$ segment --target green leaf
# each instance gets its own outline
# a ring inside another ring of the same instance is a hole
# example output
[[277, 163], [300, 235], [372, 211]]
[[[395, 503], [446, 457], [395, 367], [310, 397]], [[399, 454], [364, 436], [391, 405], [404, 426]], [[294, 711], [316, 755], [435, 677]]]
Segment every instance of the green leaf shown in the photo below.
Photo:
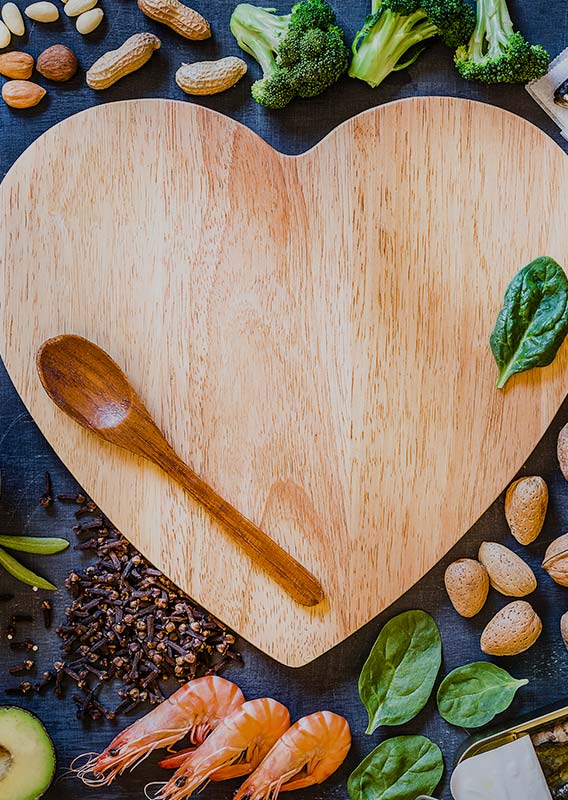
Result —
[[0, 535], [0, 546], [22, 552], [46, 555], [54, 554], [63, 551], [69, 547], [69, 543], [66, 539], [45, 537], [19, 536], [8, 536]]
[[498, 714], [509, 707], [518, 689], [528, 683], [527, 679], [516, 680], [505, 670], [491, 663], [485, 662], [475, 662], [455, 669], [442, 681], [437, 694], [438, 709], [442, 717], [452, 725], [468, 728], [479, 727], [488, 723]]
[[45, 579], [23, 566], [22, 564], [0, 547], [0, 566], [2, 567], [14, 577], [18, 580], [29, 585], [48, 590], [55, 590], [58, 588]]
[[433, 793], [442, 776], [444, 767], [441, 749], [426, 737], [416, 736], [401, 736], [384, 741], [364, 759], [348, 778], [347, 789], [350, 800], [413, 800], [420, 795], [429, 795]]
[[428, 701], [441, 663], [441, 642], [437, 625], [430, 615], [420, 610], [412, 610], [392, 618], [383, 628], [360, 674], [358, 687], [360, 697], [367, 710], [369, 718], [367, 733], [372, 733], [379, 725], [398, 725], [406, 723], [417, 715]]
[[506, 291], [503, 305], [490, 338], [490, 345], [499, 369], [498, 388], [503, 388], [511, 375], [536, 367], [547, 366], [552, 362], [568, 331], [568, 279], [559, 264], [549, 257], [539, 257], [526, 266], [514, 277]]

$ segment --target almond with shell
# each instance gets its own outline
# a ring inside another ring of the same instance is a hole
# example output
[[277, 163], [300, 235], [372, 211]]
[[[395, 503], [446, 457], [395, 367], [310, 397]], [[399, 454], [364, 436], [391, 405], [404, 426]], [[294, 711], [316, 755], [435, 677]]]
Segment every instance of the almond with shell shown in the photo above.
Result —
[[546, 514], [548, 502], [548, 490], [547, 485], [543, 478], [538, 476], [528, 476], [513, 482], [508, 488], [505, 499], [505, 515], [512, 534], [520, 544], [527, 545], [533, 542], [539, 535], [542, 529]]
[[502, 608], [489, 622], [482, 633], [480, 643], [482, 651], [488, 655], [501, 656], [513, 656], [528, 650], [537, 640], [542, 631], [542, 622], [530, 604], [522, 600], [517, 600]]
[[34, 59], [30, 54], [16, 51], [0, 54], [0, 75], [15, 80], [26, 80], [31, 77], [34, 67]]
[[568, 586], [568, 532], [551, 542], [545, 553], [542, 566], [556, 583], [563, 586]]
[[505, 596], [523, 597], [533, 592], [538, 585], [534, 573], [528, 564], [515, 553], [505, 546], [495, 542], [483, 542], [479, 548], [478, 559], [487, 569], [491, 586]]
[[567, 649], [568, 649], [568, 612], [565, 612], [561, 618], [560, 627], [562, 639]]
[[568, 480], [568, 422], [561, 430], [558, 436], [557, 445], [557, 457], [561, 471], [565, 479]]
[[489, 590], [489, 576], [486, 569], [480, 562], [467, 558], [462, 558], [451, 563], [445, 571], [444, 582], [450, 600], [457, 613], [466, 618], [470, 618], [476, 615], [484, 606]]

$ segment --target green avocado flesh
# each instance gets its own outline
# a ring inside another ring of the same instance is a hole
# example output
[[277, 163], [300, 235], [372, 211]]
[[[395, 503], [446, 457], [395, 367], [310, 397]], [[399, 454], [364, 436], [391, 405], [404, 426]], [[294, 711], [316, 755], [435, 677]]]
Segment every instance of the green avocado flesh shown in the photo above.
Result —
[[48, 789], [54, 776], [56, 763], [54, 748], [52, 742], [43, 725], [38, 718], [23, 709], [12, 707], [0, 707], [0, 800], [38, 800]]

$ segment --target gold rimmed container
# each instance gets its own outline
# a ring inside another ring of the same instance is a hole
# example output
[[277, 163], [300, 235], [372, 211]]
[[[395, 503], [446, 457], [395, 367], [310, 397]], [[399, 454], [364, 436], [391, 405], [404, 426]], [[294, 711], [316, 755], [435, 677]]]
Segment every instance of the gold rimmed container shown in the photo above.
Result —
[[485, 733], [476, 735], [469, 739], [462, 748], [457, 759], [456, 766], [468, 758], [494, 749], [511, 742], [525, 735], [533, 736], [542, 731], [554, 728], [563, 723], [568, 724], [568, 703], [564, 700], [561, 704], [557, 704], [541, 709], [501, 728], [495, 728]]

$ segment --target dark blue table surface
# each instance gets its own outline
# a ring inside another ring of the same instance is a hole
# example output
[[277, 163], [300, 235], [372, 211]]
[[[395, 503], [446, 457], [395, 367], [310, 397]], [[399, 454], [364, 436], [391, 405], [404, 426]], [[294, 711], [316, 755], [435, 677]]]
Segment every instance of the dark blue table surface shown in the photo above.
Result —
[[[392, 607], [342, 645], [300, 670], [287, 669], [242, 642], [245, 666], [225, 674], [239, 683], [247, 696], [272, 695], [287, 704], [294, 718], [324, 707], [346, 715], [352, 727], [355, 744], [344, 767], [323, 786], [297, 793], [304, 800], [338, 800], [346, 797], [345, 781], [352, 768], [383, 738], [400, 733], [423, 733], [439, 743], [448, 769], [436, 795], [449, 799], [448, 781], [455, 755], [468, 734], [442, 722], [432, 701], [416, 719], [401, 729], [383, 730], [370, 737], [365, 736], [366, 717], [357, 695], [357, 676], [382, 623], [400, 610], [421, 607], [434, 615], [441, 630], [444, 652], [443, 672], [481, 657], [478, 634], [504, 600], [492, 592], [484, 611], [469, 622], [456, 616], [442, 588], [444, 567], [456, 556], [474, 556], [481, 540], [501, 540], [524, 555], [536, 571], [540, 587], [532, 600], [545, 625], [539, 643], [524, 655], [499, 661], [515, 675], [530, 679], [503, 720], [567, 696], [568, 656], [559, 636], [559, 618], [568, 607], [568, 591], [552, 583], [539, 565], [548, 542], [568, 529], [568, 485], [558, 470], [554, 445], [559, 428], [568, 420], [567, 402], [522, 470], [522, 474], [541, 474], [549, 484], [551, 500], [546, 525], [539, 539], [527, 548], [520, 548], [508, 533], [501, 496], [448, 556]], [[106, 16], [101, 29], [87, 39], [78, 35], [68, 17], [50, 27], [28, 23], [29, 39], [20, 47], [36, 55], [49, 44], [64, 42], [77, 52], [83, 71], [69, 85], [48, 86], [48, 98], [35, 110], [15, 112], [0, 103], [0, 178], [34, 139], [58, 121], [92, 105], [126, 98], [159, 96], [185, 99], [172, 78], [180, 62], [239, 53], [227, 27], [233, 4], [224, 0], [195, 3], [210, 19], [215, 37], [206, 43], [190, 43], [142, 16], [133, 1], [103, 0]], [[283, 153], [299, 153], [313, 145], [340, 122], [369, 107], [411, 95], [443, 94], [473, 98], [509, 109], [538, 125], [567, 150], [567, 145], [552, 122], [520, 86], [486, 87], [463, 82], [453, 69], [451, 53], [436, 43], [408, 70], [392, 75], [377, 91], [362, 83], [343, 79], [336, 89], [310, 101], [297, 101], [282, 112], [267, 112], [256, 105], [249, 97], [250, 78], [258, 73], [252, 65], [249, 76], [230, 92], [201, 102], [247, 124]], [[37, 502], [43, 491], [43, 473], [49, 469], [57, 492], [74, 490], [76, 483], [47, 444], [23, 406], [0, 363], [0, 467], [1, 473], [0, 530], [10, 533], [68, 535], [73, 522], [71, 510], [61, 507], [46, 512]], [[79, 752], [101, 750], [115, 728], [109, 723], [87, 725], [76, 720], [72, 703], [47, 697], [15, 701], [41, 715], [56, 742], [60, 775]], [[129, 35], [142, 29], [156, 32], [163, 45], [144, 70], [119, 82], [107, 92], [95, 94], [84, 84], [84, 70], [103, 52], [118, 45]], [[555, 57], [568, 43], [568, 4], [563, 0], [510, 0], [514, 20], [528, 37], [545, 45]], [[59, 780], [48, 793], [49, 800], [139, 798], [147, 781], [157, 779], [154, 757], [133, 774], [125, 776], [109, 789], [83, 789], [75, 780]], [[9, 612], [0, 608], [0, 692], [14, 681], [5, 674], [14, 660], [7, 648], [4, 629], [8, 614], [34, 606], [38, 617], [40, 598], [0, 573], [0, 591], [15, 590], [18, 599]], [[67, 571], [81, 560], [74, 550], [40, 564], [33, 556], [24, 559], [61, 585]], [[366, 0], [336, 1], [338, 16], [349, 35], [354, 33], [366, 12]], [[40, 646], [37, 661], [41, 670], [50, 666], [58, 651], [58, 638], [38, 625], [34, 637]], [[232, 783], [209, 786], [203, 796], [215, 800], [231, 797]], [[55, 596], [55, 614], [60, 620], [68, 598], [63, 590]]]

